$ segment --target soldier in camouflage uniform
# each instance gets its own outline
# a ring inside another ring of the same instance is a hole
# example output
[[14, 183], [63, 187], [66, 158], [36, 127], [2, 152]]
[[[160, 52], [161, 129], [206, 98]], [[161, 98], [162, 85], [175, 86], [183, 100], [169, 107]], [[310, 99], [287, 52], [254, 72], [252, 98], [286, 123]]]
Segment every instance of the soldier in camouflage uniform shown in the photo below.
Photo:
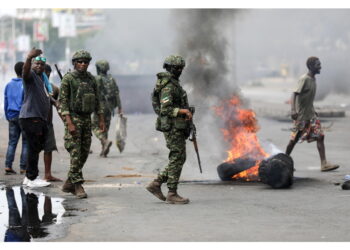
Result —
[[[184, 59], [180, 56], [173, 55], [166, 58], [163, 67], [166, 71], [157, 74], [158, 79], [154, 90], [152, 96], [153, 107], [158, 116], [156, 124], [156, 129], [163, 132], [165, 137], [167, 147], [170, 151], [169, 156], [169, 163], [162, 172], [158, 175], [157, 179], [154, 180], [145, 188], [158, 198], [169, 204], [187, 204], [190, 200], [182, 197], [177, 194], [177, 188], [183, 165], [186, 159], [186, 140], [189, 135], [190, 120], [192, 119], [192, 114], [189, 109], [188, 101], [186, 92], [181, 86], [179, 82], [179, 78], [185, 65]], [[169, 190], [167, 197], [164, 196], [161, 190], [162, 183], [166, 183]]]
[[103, 132], [105, 129], [103, 114], [103, 106], [100, 100], [100, 94], [98, 90], [95, 78], [92, 74], [87, 71], [91, 57], [90, 53], [83, 50], [76, 51], [71, 59], [74, 66], [74, 71], [66, 74], [63, 78], [61, 83], [59, 99], [62, 116], [65, 118], [65, 147], [70, 154], [71, 162], [68, 177], [61, 190], [65, 192], [70, 192], [74, 194], [79, 198], [86, 198], [87, 196], [82, 186], [84, 181], [82, 169], [88, 157], [91, 143], [91, 113], [96, 112], [99, 116], [99, 127]]
[[114, 109], [118, 107], [118, 114], [122, 116], [122, 111], [120, 98], [119, 93], [119, 89], [114, 78], [113, 78], [111, 74], [107, 74], [109, 67], [109, 63], [105, 60], [100, 60], [96, 62], [96, 68], [97, 72], [96, 81], [102, 97], [101, 101], [103, 102], [104, 108], [104, 116], [106, 127], [106, 131], [102, 133], [98, 126], [98, 116], [96, 112], [93, 113], [92, 120], [92, 128], [95, 135], [101, 142], [102, 148], [100, 156], [106, 157], [113, 142], [108, 140], [108, 132], [112, 115], [114, 115]]

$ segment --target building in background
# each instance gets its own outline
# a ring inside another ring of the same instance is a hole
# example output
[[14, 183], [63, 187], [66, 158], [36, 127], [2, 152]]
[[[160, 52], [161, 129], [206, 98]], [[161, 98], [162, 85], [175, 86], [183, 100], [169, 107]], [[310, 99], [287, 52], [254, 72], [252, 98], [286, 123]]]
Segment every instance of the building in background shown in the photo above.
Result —
[[83, 46], [85, 39], [99, 31], [104, 26], [105, 18], [103, 10], [87, 9], [0, 9], [0, 75], [6, 75], [9, 65], [13, 65], [16, 61], [25, 59], [24, 57], [32, 47], [41, 48], [50, 61], [63, 63], [68, 61], [71, 55], [71, 51]]

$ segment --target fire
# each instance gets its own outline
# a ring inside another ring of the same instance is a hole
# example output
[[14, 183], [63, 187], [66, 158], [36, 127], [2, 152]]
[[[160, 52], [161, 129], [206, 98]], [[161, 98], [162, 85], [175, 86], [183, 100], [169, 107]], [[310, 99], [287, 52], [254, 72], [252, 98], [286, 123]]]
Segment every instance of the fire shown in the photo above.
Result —
[[254, 111], [249, 109], [243, 109], [241, 101], [238, 96], [234, 96], [229, 100], [223, 101], [221, 105], [215, 108], [216, 114], [222, 118], [225, 123], [225, 127], [222, 131], [225, 140], [230, 143], [230, 148], [227, 152], [228, 156], [224, 162], [229, 162], [233, 163], [237, 159], [246, 159], [250, 158], [256, 160], [256, 165], [233, 176], [232, 179], [243, 179], [247, 181], [256, 180], [258, 179], [258, 173], [259, 163], [265, 158], [269, 156], [260, 145], [258, 138], [256, 134], [259, 128]]
[[239, 179], [247, 181], [255, 181], [259, 180], [258, 171], [261, 160], [256, 162], [258, 163], [254, 166], [233, 176], [231, 177], [234, 179]]

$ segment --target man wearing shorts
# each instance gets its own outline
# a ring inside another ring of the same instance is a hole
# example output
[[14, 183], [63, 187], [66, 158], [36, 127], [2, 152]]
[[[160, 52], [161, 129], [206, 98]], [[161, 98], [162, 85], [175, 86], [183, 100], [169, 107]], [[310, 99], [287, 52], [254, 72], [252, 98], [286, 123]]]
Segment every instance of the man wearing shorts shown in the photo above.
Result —
[[[59, 88], [50, 82], [53, 91], [50, 97], [50, 102], [51, 104], [47, 121], [48, 126], [48, 130], [44, 145], [44, 159], [45, 171], [45, 175], [44, 179], [47, 181], [63, 181], [51, 175], [52, 153], [53, 151], [57, 151], [53, 122], [53, 107], [54, 105], [57, 109], [57, 101], [59, 93]], [[50, 75], [52, 71], [51, 67], [49, 64], [45, 64], [45, 73], [48, 79], [50, 78]]]
[[310, 142], [317, 141], [317, 148], [320, 156], [321, 164], [321, 170], [322, 172], [334, 170], [340, 166], [327, 162], [326, 158], [324, 140], [324, 135], [318, 115], [315, 111], [313, 106], [316, 90], [316, 82], [315, 75], [320, 74], [321, 66], [319, 58], [315, 57], [309, 57], [307, 60], [306, 65], [308, 69], [308, 73], [303, 75], [299, 80], [297, 89], [293, 92], [291, 100], [291, 117], [294, 121], [294, 126], [290, 141], [286, 149], [286, 154], [290, 155], [294, 147], [299, 140], [302, 142], [305, 141]]

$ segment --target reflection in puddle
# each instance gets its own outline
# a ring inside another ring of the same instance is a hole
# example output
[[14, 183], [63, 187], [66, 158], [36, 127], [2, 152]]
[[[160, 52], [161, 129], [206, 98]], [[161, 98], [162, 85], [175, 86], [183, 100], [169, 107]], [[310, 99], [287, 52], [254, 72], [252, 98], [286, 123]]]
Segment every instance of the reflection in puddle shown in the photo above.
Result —
[[48, 236], [48, 225], [59, 224], [62, 222], [62, 217], [65, 211], [64, 207], [62, 205], [63, 198], [52, 198], [41, 193], [20, 187], [8, 187], [0, 189], [0, 241], [10, 242], [31, 241]]

